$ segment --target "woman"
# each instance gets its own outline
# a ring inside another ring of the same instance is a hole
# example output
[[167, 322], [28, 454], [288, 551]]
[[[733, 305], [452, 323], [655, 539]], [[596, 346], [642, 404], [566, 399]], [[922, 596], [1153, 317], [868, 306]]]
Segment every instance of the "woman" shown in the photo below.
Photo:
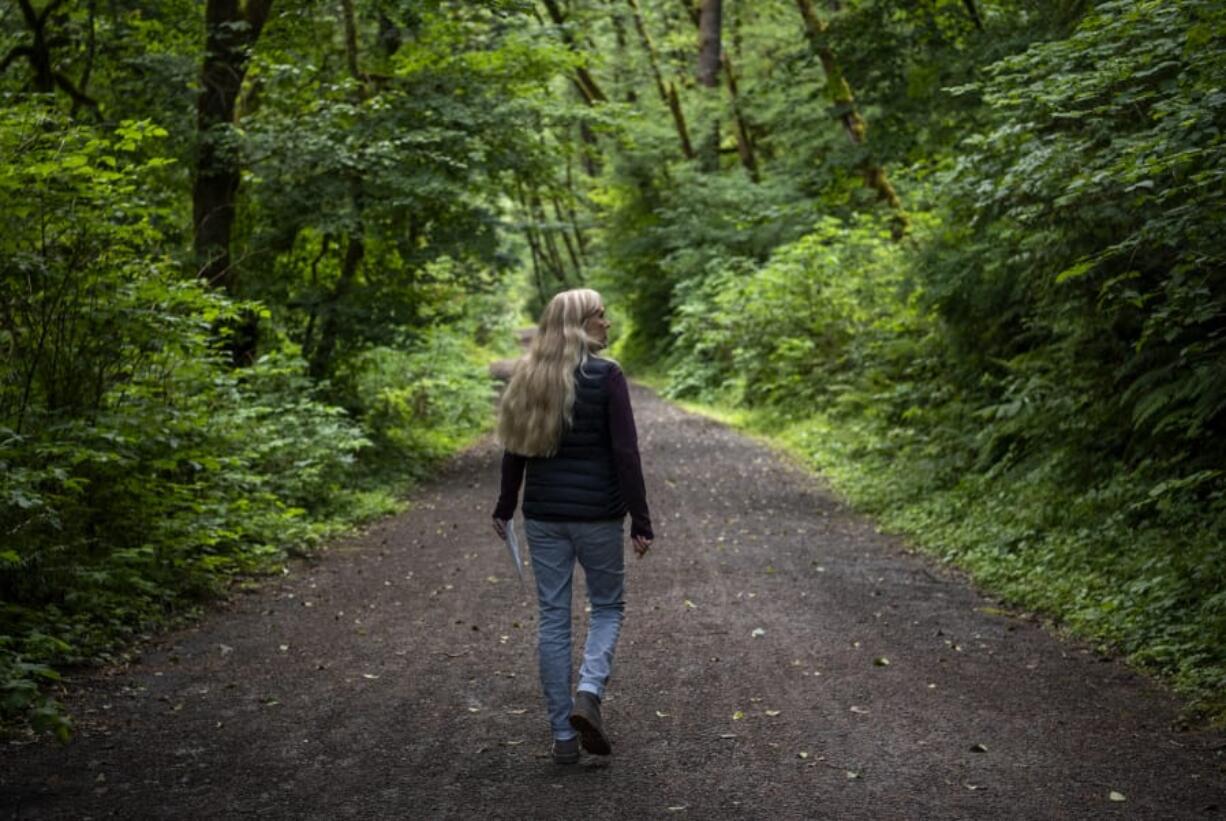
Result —
[[[647, 553], [653, 539], [637, 445], [637, 436], [625, 378], [616, 363], [592, 355], [606, 346], [609, 324], [600, 295], [591, 289], [576, 289], [557, 294], [546, 307], [527, 355], [518, 363], [502, 399], [498, 429], [503, 446], [501, 494], [493, 515], [495, 531], [504, 539], [526, 471], [523, 510], [539, 604], [539, 669], [554, 741], [552, 751], [555, 762], [567, 764], [578, 761], [580, 743], [587, 752], [606, 756], [612, 751], [599, 713], [623, 616], [623, 520], [628, 511], [631, 517], [631, 537], [639, 559]], [[590, 621], [577, 692], [571, 696], [571, 591], [575, 560], [583, 567], [590, 605]]]

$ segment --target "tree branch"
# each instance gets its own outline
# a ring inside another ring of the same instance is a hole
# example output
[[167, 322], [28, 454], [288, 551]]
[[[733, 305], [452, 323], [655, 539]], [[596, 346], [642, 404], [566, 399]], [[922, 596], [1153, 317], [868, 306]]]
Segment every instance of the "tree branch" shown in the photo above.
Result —
[[12, 62], [18, 58], [23, 56], [29, 59], [33, 57], [33, 50], [28, 46], [16, 46], [8, 53], [0, 63], [0, 74], [4, 73]]
[[[587, 70], [588, 69], [578, 65], [575, 69], [576, 84], [580, 86], [581, 93], [588, 105], [592, 105], [596, 102], [606, 102], [608, 98], [603, 92]], [[564, 43], [574, 52], [578, 53], [578, 48], [569, 30], [565, 28], [566, 19], [555, 0], [542, 0], [551, 20], [559, 29]]]
[[56, 72], [52, 75], [56, 85], [66, 92], [73, 101], [75, 105], [84, 105], [90, 107], [96, 112], [100, 112], [99, 104], [93, 99], [76, 88], [73, 84], [66, 76], [59, 72]]
[[982, 33], [984, 30], [984, 25], [974, 0], [963, 0], [963, 4], [976, 29]]

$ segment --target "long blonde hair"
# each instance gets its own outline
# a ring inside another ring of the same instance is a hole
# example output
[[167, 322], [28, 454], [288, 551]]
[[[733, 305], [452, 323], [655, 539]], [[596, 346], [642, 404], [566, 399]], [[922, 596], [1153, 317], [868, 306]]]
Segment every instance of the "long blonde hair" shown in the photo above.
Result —
[[575, 392], [574, 373], [591, 355], [595, 347], [584, 326], [587, 320], [598, 313], [602, 304], [601, 296], [596, 291], [584, 288], [565, 291], [554, 296], [542, 313], [537, 332], [526, 355], [518, 362], [501, 401], [498, 425], [498, 437], [504, 447], [514, 453], [536, 457], [553, 455], [572, 420]]

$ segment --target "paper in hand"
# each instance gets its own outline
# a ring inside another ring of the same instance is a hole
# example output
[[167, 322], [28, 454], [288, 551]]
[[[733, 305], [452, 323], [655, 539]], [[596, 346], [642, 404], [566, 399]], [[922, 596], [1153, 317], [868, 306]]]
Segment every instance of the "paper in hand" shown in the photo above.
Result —
[[524, 581], [523, 570], [523, 563], [518, 541], [514, 525], [514, 519], [511, 519], [506, 522], [506, 537], [505, 541], [512, 560], [515, 566], [520, 581], [522, 586]]

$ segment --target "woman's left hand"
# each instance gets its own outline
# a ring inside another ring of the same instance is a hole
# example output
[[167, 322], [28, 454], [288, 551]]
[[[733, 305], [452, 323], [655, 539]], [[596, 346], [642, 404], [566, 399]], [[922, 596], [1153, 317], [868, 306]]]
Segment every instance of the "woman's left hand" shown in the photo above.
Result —
[[493, 527], [500, 538], [506, 539], [506, 522], [495, 517], [493, 520]]
[[653, 540], [649, 538], [640, 535], [632, 536], [633, 546], [638, 558], [643, 558], [646, 554], [651, 545]]

